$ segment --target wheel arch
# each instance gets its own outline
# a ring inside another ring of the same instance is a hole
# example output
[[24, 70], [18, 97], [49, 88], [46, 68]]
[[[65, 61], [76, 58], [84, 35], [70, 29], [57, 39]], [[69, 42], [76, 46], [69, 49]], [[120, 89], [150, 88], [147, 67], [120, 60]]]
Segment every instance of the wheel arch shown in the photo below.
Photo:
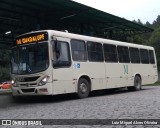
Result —
[[[89, 90], [90, 92], [92, 87], [91, 84], [92, 86], [91, 80], [89, 76], [84, 74], [85, 75], [81, 75], [78, 79], [78, 81], [82, 78], [86, 79], [88, 81], [89, 85]], [[78, 82], [77, 81], [77, 83], [78, 83]], [[77, 85], [78, 87], [78, 84]]]
[[137, 76], [139, 76], [141, 80], [141, 85], [142, 83], [142, 78], [140, 74], [141, 73], [136, 73], [134, 74], [134, 78]]
[[[137, 91], [141, 90], [142, 80], [142, 78], [140, 74], [138, 73], [137, 72], [134, 76], [133, 82], [133, 86], [129, 86], [128, 89], [128, 90], [133, 91]], [[140, 84], [137, 85], [137, 83], [135, 83], [135, 81], [137, 78], [138, 76], [140, 81]]]

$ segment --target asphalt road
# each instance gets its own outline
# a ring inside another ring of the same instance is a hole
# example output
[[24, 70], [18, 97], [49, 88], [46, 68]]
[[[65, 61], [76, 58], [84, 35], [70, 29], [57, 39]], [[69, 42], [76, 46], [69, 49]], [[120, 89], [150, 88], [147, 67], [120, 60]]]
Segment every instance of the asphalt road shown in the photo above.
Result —
[[[160, 86], [143, 86], [143, 90], [134, 92], [129, 92], [125, 90], [113, 92], [100, 91], [92, 93], [89, 98], [82, 99], [78, 99], [75, 94], [66, 95], [52, 96], [28, 97], [23, 98], [19, 101], [14, 101], [10, 93], [6, 94], [0, 94], [0, 119], [160, 119]], [[95, 127], [95, 128], [98, 126], [82, 126], [88, 128]], [[66, 126], [67, 127], [71, 127], [75, 128], [77, 126]], [[139, 125], [138, 128], [145, 127], [140, 125]], [[146, 128], [150, 128], [151, 126], [145, 126]], [[118, 127], [127, 127], [123, 125]], [[116, 126], [107, 126], [111, 128]], [[128, 126], [132, 128], [136, 126]], [[57, 127], [63, 127], [65, 126], [56, 126]], [[158, 128], [158, 126], [152, 126], [154, 127]], [[105, 128], [106, 126], [100, 126]]]

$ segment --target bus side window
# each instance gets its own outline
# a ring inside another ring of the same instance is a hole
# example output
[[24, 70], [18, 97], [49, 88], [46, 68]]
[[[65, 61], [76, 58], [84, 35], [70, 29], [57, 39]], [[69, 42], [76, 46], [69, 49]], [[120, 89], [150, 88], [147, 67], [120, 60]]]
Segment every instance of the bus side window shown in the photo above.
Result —
[[87, 60], [86, 47], [85, 42], [81, 40], [79, 40], [71, 39], [71, 45], [72, 53], [72, 57], [74, 61], [86, 61]]
[[100, 43], [92, 42], [88, 41], [87, 44], [88, 53], [88, 57], [89, 61], [96, 62], [103, 62], [104, 61], [103, 54], [102, 44]]
[[149, 64], [149, 53], [147, 49], [140, 49], [141, 63], [145, 64]]
[[140, 63], [140, 56], [139, 49], [138, 48], [134, 48], [130, 47], [129, 49], [130, 55], [131, 63]]
[[154, 54], [153, 50], [149, 50], [149, 59], [151, 64], [155, 64]]
[[118, 52], [118, 56], [120, 64], [121, 63], [129, 63], [130, 62], [129, 53], [128, 47], [124, 46], [118, 46], [117, 48]]
[[107, 62], [118, 62], [117, 54], [117, 50], [115, 45], [105, 44], [103, 45], [105, 60]]

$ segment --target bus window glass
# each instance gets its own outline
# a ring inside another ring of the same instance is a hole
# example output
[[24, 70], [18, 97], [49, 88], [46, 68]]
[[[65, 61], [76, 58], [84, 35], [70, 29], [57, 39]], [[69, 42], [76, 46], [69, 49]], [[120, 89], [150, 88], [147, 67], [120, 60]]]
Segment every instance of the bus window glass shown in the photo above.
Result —
[[91, 42], [87, 42], [88, 53], [88, 57], [89, 61], [100, 62], [104, 61], [103, 55], [102, 44], [100, 43]]
[[55, 43], [57, 44], [53, 46], [53, 67], [64, 67], [72, 65], [71, 64], [70, 54], [69, 49], [69, 44], [66, 42], [61, 42], [59, 41]]
[[149, 50], [149, 59], [151, 64], [155, 64], [155, 62], [153, 50]]
[[48, 68], [49, 64], [48, 47], [48, 45], [45, 41], [44, 43], [40, 43], [29, 45], [17, 47], [12, 50], [13, 55], [12, 58], [11, 63], [12, 61], [12, 73], [17, 74], [28, 74], [33, 73], [40, 72]]
[[12, 66], [12, 72], [15, 73], [18, 71], [19, 59], [19, 53], [17, 48], [14, 48], [12, 51], [12, 60], [11, 58]]
[[117, 57], [117, 53], [116, 46], [115, 45], [105, 44], [103, 46], [104, 50], [105, 60], [107, 62], [117, 62], [118, 61]]
[[118, 52], [118, 56], [120, 64], [121, 63], [129, 63], [130, 61], [129, 54], [128, 47], [122, 46], [118, 46], [117, 48]]
[[140, 49], [141, 63], [145, 64], [149, 64], [149, 55], [148, 50], [144, 49]]
[[140, 63], [140, 58], [139, 49], [137, 48], [129, 48], [130, 55], [131, 63]]
[[72, 39], [71, 42], [72, 56], [73, 60], [76, 61], [86, 61], [87, 60], [86, 49], [85, 42], [81, 40], [76, 40]]

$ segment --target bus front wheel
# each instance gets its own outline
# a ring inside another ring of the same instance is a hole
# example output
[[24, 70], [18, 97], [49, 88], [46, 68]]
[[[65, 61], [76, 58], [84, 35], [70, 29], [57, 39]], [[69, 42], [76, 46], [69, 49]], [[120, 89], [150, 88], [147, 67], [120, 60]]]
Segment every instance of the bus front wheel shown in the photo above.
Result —
[[78, 82], [78, 97], [80, 98], [84, 98], [88, 97], [90, 91], [89, 86], [89, 82], [84, 78], [80, 78], [80, 80]]

